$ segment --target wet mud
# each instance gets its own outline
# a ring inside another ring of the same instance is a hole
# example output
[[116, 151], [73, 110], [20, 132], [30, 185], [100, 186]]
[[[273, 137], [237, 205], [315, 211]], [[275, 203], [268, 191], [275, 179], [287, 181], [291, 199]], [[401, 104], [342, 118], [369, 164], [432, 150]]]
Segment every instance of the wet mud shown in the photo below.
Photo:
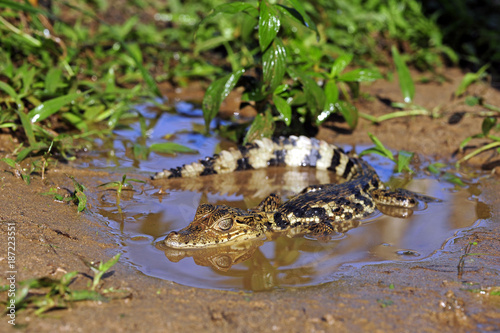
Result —
[[[465, 187], [458, 187], [426, 172], [425, 166], [437, 160], [450, 164], [464, 154], [455, 152], [461, 140], [481, 131], [481, 120], [474, 116], [482, 111], [478, 107], [467, 109], [451, 97], [462, 76], [458, 70], [450, 69], [448, 83], [418, 85], [415, 103], [430, 108], [439, 106], [445, 115], [441, 118], [413, 117], [398, 118], [375, 125], [363, 120], [354, 134], [341, 130], [345, 124], [329, 123], [319, 131], [318, 138], [358, 151], [370, 145], [366, 131], [374, 133], [391, 149], [417, 152], [416, 175], [409, 179], [402, 175], [393, 175], [392, 165], [376, 158], [365, 157], [391, 187], [403, 187], [442, 199], [444, 203], [432, 203], [407, 219], [397, 219], [380, 214], [338, 238], [325, 241], [303, 238], [280, 237], [270, 241], [200, 253], [177, 251], [163, 247], [161, 240], [171, 231], [187, 226], [199, 202], [227, 203], [240, 208], [254, 207], [268, 193], [277, 192], [285, 199], [310, 184], [333, 181], [330, 177], [310, 169], [290, 170], [260, 170], [233, 175], [171, 181], [150, 181], [149, 176], [158, 169], [173, 167], [213, 153], [222, 145], [216, 138], [179, 134], [176, 142], [196, 147], [201, 155], [162, 156], [153, 154], [148, 161], [134, 161], [125, 139], [111, 144], [112, 155], [96, 151], [71, 164], [60, 163], [50, 168], [44, 180], [36, 174], [28, 186], [3, 165], [0, 171], [0, 238], [7, 240], [9, 222], [16, 225], [16, 281], [45, 276], [59, 278], [68, 271], [81, 271], [71, 286], [76, 289], [87, 287], [91, 273], [84, 261], [107, 260], [117, 253], [122, 253], [122, 258], [104, 278], [101, 287], [126, 290], [130, 296], [105, 302], [89, 301], [71, 303], [69, 309], [53, 310], [39, 317], [30, 310], [17, 312], [16, 322], [24, 331], [142, 331], [181, 332], [195, 330], [207, 332], [247, 332], [251, 331], [312, 332], [382, 331], [389, 332], [492, 332], [500, 330], [500, 297], [493, 292], [500, 286], [500, 179], [494, 168], [499, 165], [494, 154], [485, 153], [458, 170], [448, 169], [465, 179]], [[363, 112], [378, 116], [391, 110], [384, 101], [399, 99], [397, 83], [380, 82], [363, 88], [377, 98], [369, 103], [359, 100], [357, 107]], [[89, 200], [86, 213], [76, 213], [76, 205], [59, 203], [42, 194], [54, 187], [60, 194], [72, 191], [72, 182], [65, 174], [70, 174], [86, 186]], [[125, 172], [128, 177], [146, 180], [123, 192], [118, 204], [115, 190], [97, 187], [103, 183], [120, 179]], [[494, 105], [500, 105], [500, 94], [491, 87], [475, 86]], [[2, 135], [0, 142], [0, 156], [8, 156], [17, 143]], [[188, 131], [193, 128], [193, 118], [179, 117], [176, 124]], [[9, 271], [4, 249], [0, 256], [0, 271]], [[0, 331], [13, 330], [6, 316], [0, 322]], [[457, 112], [466, 112], [459, 122], [450, 124], [449, 119]], [[133, 134], [123, 132], [116, 134], [133, 142]], [[154, 131], [153, 139], [167, 134]], [[168, 116], [157, 121], [172, 122]], [[482, 144], [477, 139], [470, 146]]]

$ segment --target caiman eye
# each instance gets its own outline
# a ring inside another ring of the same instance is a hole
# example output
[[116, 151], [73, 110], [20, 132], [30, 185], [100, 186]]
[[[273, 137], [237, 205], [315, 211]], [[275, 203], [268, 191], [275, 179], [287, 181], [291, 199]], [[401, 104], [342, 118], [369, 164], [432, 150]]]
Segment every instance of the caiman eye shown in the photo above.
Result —
[[226, 231], [230, 229], [232, 227], [233, 223], [232, 219], [230, 218], [226, 218], [224, 219], [223, 219], [218, 222], [218, 226], [221, 230]]

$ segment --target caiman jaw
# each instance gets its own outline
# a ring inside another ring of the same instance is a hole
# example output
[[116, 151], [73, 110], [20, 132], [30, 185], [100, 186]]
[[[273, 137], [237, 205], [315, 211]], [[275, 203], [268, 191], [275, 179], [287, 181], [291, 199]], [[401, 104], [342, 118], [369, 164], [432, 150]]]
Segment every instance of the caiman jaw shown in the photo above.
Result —
[[194, 219], [187, 227], [177, 232], [174, 231], [169, 234], [164, 241], [165, 245], [172, 248], [181, 249], [187, 249], [213, 247], [222, 244], [232, 243], [234, 240], [239, 242], [251, 239], [262, 238], [263, 233], [258, 230], [253, 228], [246, 222], [251, 220], [251, 216], [245, 211], [227, 206], [223, 205], [217, 206], [206, 204], [199, 206]]

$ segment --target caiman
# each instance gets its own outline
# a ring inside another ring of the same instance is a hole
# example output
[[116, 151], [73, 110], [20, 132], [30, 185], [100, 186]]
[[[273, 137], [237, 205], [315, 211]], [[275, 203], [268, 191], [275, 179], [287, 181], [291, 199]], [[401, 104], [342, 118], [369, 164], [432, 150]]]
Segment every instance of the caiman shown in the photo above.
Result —
[[179, 249], [200, 248], [212, 247], [228, 243], [265, 238], [266, 234], [284, 232], [288, 235], [311, 234], [318, 237], [345, 232], [359, 225], [359, 220], [373, 213], [377, 208], [398, 207], [410, 210], [416, 206], [420, 198], [427, 201], [428, 197], [420, 195], [401, 189], [394, 191], [387, 190], [375, 171], [367, 162], [353, 154], [347, 154], [339, 147], [314, 138], [290, 136], [273, 139], [261, 139], [235, 149], [230, 149], [190, 164], [156, 173], [153, 179], [184, 177], [192, 177], [277, 166], [297, 167], [306, 166], [333, 172], [342, 179], [344, 183], [315, 185], [307, 187], [300, 193], [283, 203], [276, 194], [271, 194], [256, 207], [246, 210], [223, 205], [202, 204], [198, 207], [193, 220], [187, 227], [177, 232], [173, 230], [164, 241], [166, 246]]

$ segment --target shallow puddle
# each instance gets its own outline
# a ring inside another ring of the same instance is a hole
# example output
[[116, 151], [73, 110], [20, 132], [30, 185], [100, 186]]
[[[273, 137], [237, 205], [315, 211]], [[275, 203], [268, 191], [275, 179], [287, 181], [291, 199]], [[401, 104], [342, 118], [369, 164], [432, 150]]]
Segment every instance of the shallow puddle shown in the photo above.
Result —
[[[418, 173], [411, 179], [405, 179], [403, 175], [392, 176], [392, 165], [377, 157], [366, 157], [384, 182], [392, 187], [400, 187], [441, 199], [443, 202], [433, 202], [404, 220], [379, 213], [363, 221], [362, 225], [330, 240], [318, 240], [301, 237], [290, 238], [283, 236], [264, 242], [256, 242], [205, 250], [179, 251], [165, 247], [162, 241], [170, 231], [182, 229], [192, 220], [198, 205], [202, 203], [223, 204], [246, 209], [254, 207], [270, 193], [278, 193], [284, 201], [290, 196], [299, 192], [308, 185], [335, 182], [330, 173], [309, 168], [273, 168], [188, 179], [162, 180], [135, 185], [134, 191], [124, 191], [117, 206], [115, 191], [99, 188], [93, 212], [112, 229], [122, 250], [122, 258], [147, 275], [195, 287], [255, 291], [279, 288], [315, 285], [333, 280], [340, 267], [350, 264], [422, 260], [445, 246], [458, 230], [472, 226], [485, 216], [483, 204], [478, 201], [478, 186], [471, 185], [461, 188]], [[138, 129], [120, 130], [105, 154], [94, 153], [94, 159], [84, 165], [93, 169], [102, 169], [120, 174], [124, 173], [149, 175], [164, 168], [176, 167], [214, 153], [220, 148], [218, 140], [192, 132], [203, 124], [202, 118], [167, 114], [157, 117], [151, 112], [149, 119], [152, 129], [146, 144], [161, 142], [165, 134], [174, 134], [173, 141], [198, 150], [200, 155], [161, 156], [152, 152], [147, 161], [138, 161], [131, 156], [132, 144], [138, 140]]]

